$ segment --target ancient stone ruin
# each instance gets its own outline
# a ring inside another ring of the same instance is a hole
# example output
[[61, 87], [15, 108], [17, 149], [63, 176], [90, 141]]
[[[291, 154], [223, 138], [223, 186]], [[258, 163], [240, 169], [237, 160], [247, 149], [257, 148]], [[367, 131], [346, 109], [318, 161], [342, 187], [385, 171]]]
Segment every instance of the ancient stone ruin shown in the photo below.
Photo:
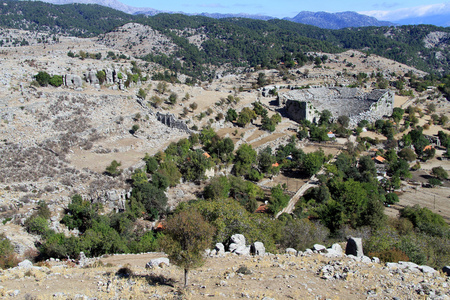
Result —
[[157, 112], [156, 117], [158, 121], [171, 128], [176, 128], [180, 130], [186, 131], [187, 133], [191, 132], [187, 125], [184, 121], [176, 119], [174, 115], [170, 113], [164, 114]]
[[358, 88], [338, 87], [333, 87], [329, 88], [323, 87], [317, 87], [313, 88], [292, 90], [280, 95], [281, 103], [285, 103], [285, 107], [288, 115], [294, 121], [308, 120], [315, 123], [319, 122], [320, 113], [325, 110], [330, 110], [333, 120], [337, 119], [340, 116], [348, 116], [350, 119], [350, 126], [353, 127], [357, 125], [359, 121], [364, 120], [373, 122], [383, 117], [392, 115], [394, 104], [394, 92], [387, 90], [373, 90], [367, 93]]

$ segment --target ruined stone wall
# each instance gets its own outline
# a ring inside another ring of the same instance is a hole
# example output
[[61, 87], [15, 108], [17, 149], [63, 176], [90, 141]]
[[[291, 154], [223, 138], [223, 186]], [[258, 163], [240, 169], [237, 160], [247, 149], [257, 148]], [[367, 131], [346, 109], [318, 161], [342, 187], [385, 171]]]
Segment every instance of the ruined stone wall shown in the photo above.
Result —
[[184, 121], [176, 119], [174, 115], [170, 113], [164, 114], [157, 112], [156, 117], [158, 121], [171, 128], [176, 128], [180, 130], [186, 131], [187, 133], [191, 132], [187, 125]]
[[349, 116], [351, 127], [357, 126], [358, 122], [364, 119], [373, 122], [385, 116], [390, 116], [393, 110], [394, 98], [393, 92], [386, 90], [374, 90], [369, 93], [365, 93], [359, 89], [340, 87], [324, 88], [326, 87], [317, 87], [313, 88], [300, 90], [294, 90], [281, 95], [284, 100], [287, 113], [290, 118], [295, 121], [308, 120], [311, 122], [317, 123], [320, 117], [320, 113], [325, 110], [329, 110], [332, 115], [332, 121], [336, 120], [340, 116]]
[[387, 90], [375, 90], [368, 94], [367, 98], [373, 102], [368, 111], [361, 112], [360, 114], [350, 117], [350, 123], [349, 123], [351, 127], [356, 127], [359, 122], [363, 120], [366, 120], [372, 123], [378, 120], [383, 118], [383, 116], [391, 116], [393, 112], [394, 104], [394, 92]]
[[314, 107], [310, 101], [287, 100], [285, 105], [289, 118], [299, 123], [302, 120], [307, 120], [311, 122], [317, 123], [320, 116], [320, 112]]

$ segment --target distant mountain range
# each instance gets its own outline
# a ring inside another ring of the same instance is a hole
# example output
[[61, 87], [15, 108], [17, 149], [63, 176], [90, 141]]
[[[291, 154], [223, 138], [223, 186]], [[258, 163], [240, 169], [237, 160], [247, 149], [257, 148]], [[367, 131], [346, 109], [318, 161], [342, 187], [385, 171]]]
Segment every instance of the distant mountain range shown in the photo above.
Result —
[[[299, 23], [306, 24], [328, 29], [338, 29], [350, 27], [381, 26], [391, 26], [396, 24], [384, 21], [379, 21], [373, 17], [371, 17], [353, 12], [328, 13], [324, 12], [309, 12], [303, 11], [293, 18], [285, 18], [283, 19]], [[44, 2], [61, 5], [64, 4], [78, 3], [87, 4], [97, 4], [118, 10], [130, 14], [142, 14], [152, 16], [164, 12], [151, 8], [139, 8], [126, 5], [116, 0], [44, 0]], [[274, 17], [261, 15], [241, 14], [200, 13], [199, 15], [217, 19], [226, 18], [234, 18], [232, 17], [266, 20], [275, 19]], [[185, 13], [179, 12], [166, 12], [167, 13]]]
[[321, 28], [330, 29], [339, 29], [351, 27], [379, 26], [392, 26], [396, 24], [390, 22], [384, 21], [380, 21], [375, 18], [353, 12], [341, 12], [337, 13], [317, 12], [313, 12], [303, 11], [298, 14], [293, 18], [285, 18], [283, 19], [299, 23], [316, 26]]
[[[335, 13], [303, 11], [291, 19], [287, 17], [282, 19], [298, 23], [311, 25], [326, 29], [339, 29], [353, 27], [382, 26], [409, 25], [427, 24], [445, 27], [450, 26], [450, 15], [436, 15], [424, 17], [415, 17], [402, 19], [398, 20], [394, 23], [387, 21], [381, 21], [376, 18], [354, 12], [341, 12]], [[133, 7], [122, 3], [116, 0], [42, 0], [45, 2], [59, 5], [76, 3], [87, 4], [96, 4], [111, 8], [130, 14], [141, 14], [151, 16], [161, 13], [177, 13], [189, 15], [194, 15], [181, 12], [156, 10], [152, 8]], [[226, 18], [245, 18], [261, 20], [265, 20], [278, 19], [270, 16], [246, 14], [242, 13], [238, 14], [204, 13], [194, 14], [217, 19]]]

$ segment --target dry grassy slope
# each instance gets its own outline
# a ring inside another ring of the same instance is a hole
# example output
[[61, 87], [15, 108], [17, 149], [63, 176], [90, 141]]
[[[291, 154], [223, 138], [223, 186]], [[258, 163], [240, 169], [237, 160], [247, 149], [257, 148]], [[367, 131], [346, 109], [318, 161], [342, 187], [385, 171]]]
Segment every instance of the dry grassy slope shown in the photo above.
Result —
[[[151, 258], [162, 257], [161, 252], [137, 255], [116, 255], [100, 259], [95, 267], [81, 268], [71, 263], [48, 262], [46, 267], [27, 270], [16, 269], [0, 271], [0, 292], [3, 297], [8, 298], [16, 293], [15, 299], [65, 299], [86, 296], [90, 299], [159, 299], [204, 299], [208, 298], [223, 299], [236, 298], [265, 299], [368, 299], [423, 299], [430, 296], [434, 299], [446, 299], [450, 298], [449, 278], [437, 272], [432, 275], [387, 268], [379, 264], [358, 262], [346, 257], [338, 258], [328, 258], [320, 254], [299, 257], [284, 255], [270, 255], [263, 257], [240, 257], [233, 255], [208, 258], [205, 265], [199, 269], [190, 272], [190, 284], [187, 290], [182, 289], [183, 279], [183, 271], [174, 266], [149, 270], [143, 267]], [[120, 278], [116, 272], [126, 265], [134, 274], [129, 278]], [[236, 273], [241, 266], [245, 266], [252, 273], [245, 275]]]

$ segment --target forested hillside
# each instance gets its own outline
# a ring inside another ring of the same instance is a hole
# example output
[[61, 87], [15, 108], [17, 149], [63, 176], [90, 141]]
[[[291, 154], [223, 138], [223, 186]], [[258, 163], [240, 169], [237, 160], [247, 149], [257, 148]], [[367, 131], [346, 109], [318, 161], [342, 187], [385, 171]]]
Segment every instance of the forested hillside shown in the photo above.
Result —
[[[0, 9], [1, 18], [0, 26], [32, 30], [41, 30], [78, 36], [96, 36], [110, 31], [128, 22], [136, 22], [148, 25], [168, 36], [178, 47], [178, 51], [170, 56], [149, 54], [143, 57], [147, 60], [159, 63], [175, 72], [181, 72], [204, 80], [212, 73], [207, 69], [207, 65], [224, 66], [273, 68], [282, 61], [288, 68], [303, 64], [308, 59], [305, 52], [320, 52], [335, 53], [349, 49], [356, 49], [380, 55], [431, 73], [446, 74], [449, 64], [449, 59], [447, 43], [450, 35], [450, 29], [427, 25], [391, 27], [371, 27], [335, 30], [329, 30], [277, 19], [267, 21], [238, 18], [215, 19], [199, 16], [191, 16], [172, 14], [161, 14], [151, 17], [129, 15], [115, 10], [96, 5], [71, 4], [58, 6], [40, 2], [27, 2], [7, 1]], [[198, 36], [202, 42], [197, 45], [189, 41], [191, 36]]]
[[76, 4], [66, 5], [55, 5], [43, 2], [21, 1], [4, 1], [2, 6], [0, 6], [0, 27], [15, 28], [26, 30], [47, 31], [54, 33], [60, 33], [83, 37], [94, 36], [111, 30], [118, 26], [125, 24], [137, 18], [137, 17], [109, 8], [97, 5]]

